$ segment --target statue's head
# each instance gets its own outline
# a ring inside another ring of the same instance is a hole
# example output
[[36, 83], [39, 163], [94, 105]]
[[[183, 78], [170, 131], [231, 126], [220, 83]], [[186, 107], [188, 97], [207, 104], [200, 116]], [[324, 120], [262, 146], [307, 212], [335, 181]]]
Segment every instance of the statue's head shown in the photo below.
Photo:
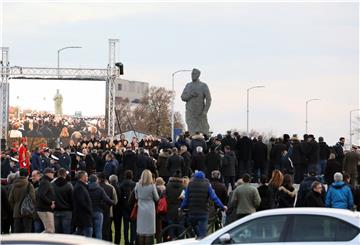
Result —
[[199, 78], [201, 73], [200, 70], [199, 70], [195, 68], [192, 70], [192, 72], [191, 77], [192, 75], [192, 81], [197, 81]]
[[59, 94], [59, 89], [55, 90], [57, 91], [57, 94]]

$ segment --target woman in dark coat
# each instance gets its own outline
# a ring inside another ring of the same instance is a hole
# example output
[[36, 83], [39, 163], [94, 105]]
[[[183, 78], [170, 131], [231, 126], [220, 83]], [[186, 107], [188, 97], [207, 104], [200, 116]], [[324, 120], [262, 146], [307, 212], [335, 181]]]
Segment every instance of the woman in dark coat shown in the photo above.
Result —
[[294, 186], [293, 188], [292, 178], [289, 174], [285, 174], [282, 186], [279, 189], [279, 203], [278, 207], [281, 208], [283, 208], [294, 207], [295, 196], [296, 194]]
[[325, 205], [324, 198], [322, 194], [322, 192], [323, 188], [321, 183], [317, 181], [314, 181], [311, 186], [311, 191], [307, 193], [307, 194], [305, 197], [305, 207], [324, 207]]
[[[181, 177], [181, 173], [178, 169], [174, 174], [172, 178], [171, 176], [166, 186], [166, 190], [167, 212], [167, 221], [168, 225], [173, 224], [177, 224], [179, 221], [178, 208], [179, 208], [182, 201], [180, 197], [181, 193], [184, 188], [183, 182], [183, 178]], [[168, 234], [173, 237], [174, 236], [176, 231], [170, 231], [175, 233], [172, 234]]]
[[327, 184], [330, 185], [334, 182], [334, 174], [337, 172], [342, 172], [342, 166], [336, 159], [336, 157], [334, 153], [331, 153], [327, 162], [327, 164], [324, 173], [324, 178]]
[[172, 178], [171, 176], [166, 186], [166, 191], [167, 209], [168, 207], [167, 214], [167, 220], [169, 221], [169, 225], [171, 223], [177, 223], [178, 221], [178, 209], [180, 206], [182, 200], [179, 198], [183, 189], [184, 189], [183, 180], [181, 177], [181, 173], [180, 171], [176, 171]]
[[261, 198], [261, 202], [259, 208], [258, 206], [257, 211], [265, 210], [270, 209], [272, 208], [271, 203], [272, 205], [272, 193], [269, 187], [266, 183], [268, 179], [267, 180], [267, 176], [263, 175], [260, 179], [260, 186], [258, 187], [258, 191]]

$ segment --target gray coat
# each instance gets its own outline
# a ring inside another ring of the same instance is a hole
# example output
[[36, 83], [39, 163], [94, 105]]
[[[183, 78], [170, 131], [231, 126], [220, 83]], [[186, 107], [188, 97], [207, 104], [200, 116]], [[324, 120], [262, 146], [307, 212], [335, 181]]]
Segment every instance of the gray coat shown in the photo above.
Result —
[[135, 197], [138, 202], [137, 225], [137, 234], [144, 235], [154, 235], [156, 232], [156, 216], [155, 203], [159, 198], [155, 185], [150, 185], [142, 186], [141, 184], [137, 183], [135, 187]]

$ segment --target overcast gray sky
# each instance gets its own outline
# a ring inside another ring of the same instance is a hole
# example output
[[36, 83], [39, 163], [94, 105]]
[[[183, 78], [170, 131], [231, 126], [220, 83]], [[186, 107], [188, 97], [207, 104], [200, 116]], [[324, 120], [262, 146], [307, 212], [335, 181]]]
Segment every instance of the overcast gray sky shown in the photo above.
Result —
[[[60, 3], [19, 3], [13, 2], [3, 2], [2, 46], [10, 47], [10, 65], [27, 66], [56, 66], [57, 49], [70, 45], [81, 45], [83, 49], [63, 51], [61, 59], [62, 67], [90, 67], [105, 68], [108, 60], [108, 38], [120, 38], [119, 58], [125, 65], [125, 79], [144, 81], [153, 85], [171, 88], [171, 73], [179, 69], [189, 69], [196, 67], [202, 71], [201, 80], [208, 84], [214, 100], [208, 116], [211, 129], [217, 133], [233, 128], [246, 130], [246, 88], [256, 85], [263, 85], [267, 88], [251, 91], [250, 127], [262, 132], [272, 132], [277, 135], [285, 133], [303, 134], [305, 130], [305, 100], [313, 98], [322, 99], [309, 104], [309, 131], [318, 136], [322, 135], [329, 144], [335, 144], [340, 135], [349, 138], [349, 110], [359, 107], [359, 3], [207, 3], [115, 3], [71, 3], [64, 1]], [[73, 100], [67, 110], [92, 108], [96, 112], [104, 110], [104, 84], [75, 83], [69, 82], [60, 87], [67, 100]], [[42, 85], [20, 81], [12, 83], [11, 103], [28, 104], [47, 96], [49, 102], [58, 86], [48, 81]], [[184, 114], [184, 105], [179, 96], [186, 82], [190, 80], [189, 74], [179, 74], [176, 78], [176, 109]], [[16, 102], [17, 91], [21, 86], [26, 92]], [[78, 93], [65, 92], [70, 85], [70, 91]], [[47, 105], [39, 103], [40, 108]]]

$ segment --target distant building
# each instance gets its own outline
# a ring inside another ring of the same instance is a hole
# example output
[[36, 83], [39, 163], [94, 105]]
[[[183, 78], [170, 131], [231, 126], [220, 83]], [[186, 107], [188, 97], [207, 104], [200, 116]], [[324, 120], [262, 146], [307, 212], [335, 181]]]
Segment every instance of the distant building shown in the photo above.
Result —
[[131, 81], [118, 78], [118, 79], [115, 80], [116, 85], [115, 90], [116, 103], [120, 102], [121, 101], [128, 101], [135, 104], [140, 102], [144, 95], [148, 92], [149, 88], [149, 83], [136, 81]]

